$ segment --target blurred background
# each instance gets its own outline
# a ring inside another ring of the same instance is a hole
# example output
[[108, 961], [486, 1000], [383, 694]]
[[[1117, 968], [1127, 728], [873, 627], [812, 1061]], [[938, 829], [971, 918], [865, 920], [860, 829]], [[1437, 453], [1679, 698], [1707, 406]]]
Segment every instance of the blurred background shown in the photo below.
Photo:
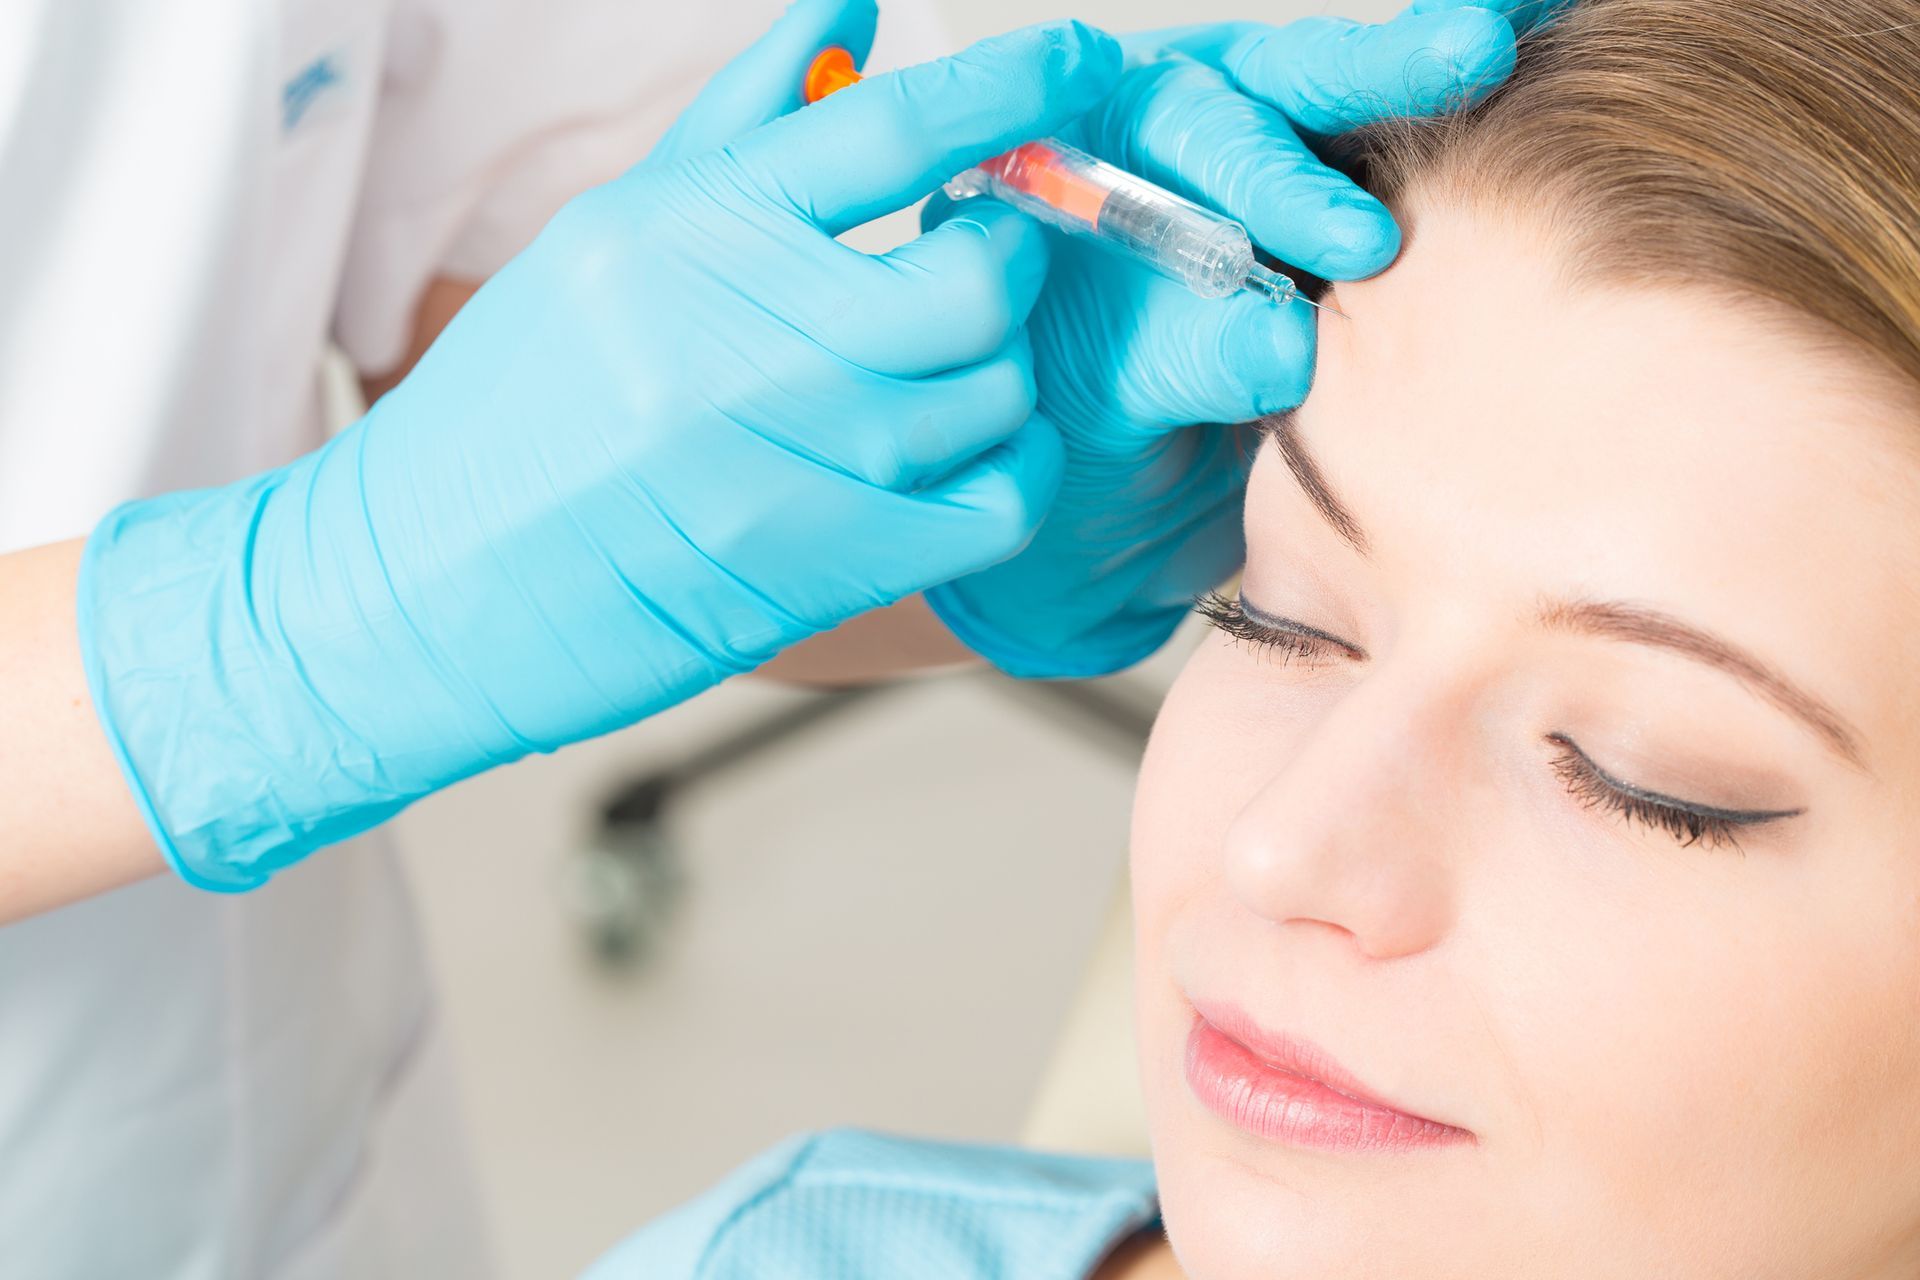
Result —
[[[1033, 690], [981, 673], [923, 680], [842, 702], [745, 679], [615, 737], [494, 772], [420, 805], [398, 824], [428, 932], [479, 1174], [505, 1280], [571, 1275], [632, 1228], [690, 1197], [754, 1152], [796, 1131], [849, 1124], [938, 1137], [1005, 1142], [1049, 1134], [1034, 1108], [1107, 1107], [1102, 1089], [1127, 1087], [1123, 1018], [1092, 1043], [1112, 1060], [1110, 1080], [1048, 1075], [1122, 885], [1131, 784], [1144, 726], [1195, 637], [1192, 630], [1147, 668], [1089, 686]], [[1381, 0], [1183, 0], [1083, 0], [1075, 15], [1117, 31], [1236, 17], [1278, 22], [1322, 12], [1379, 20], [1400, 6]], [[936, 0], [953, 44], [1067, 12], [1008, 0]], [[861, 247], [880, 250], [913, 233], [910, 216], [862, 231]]]

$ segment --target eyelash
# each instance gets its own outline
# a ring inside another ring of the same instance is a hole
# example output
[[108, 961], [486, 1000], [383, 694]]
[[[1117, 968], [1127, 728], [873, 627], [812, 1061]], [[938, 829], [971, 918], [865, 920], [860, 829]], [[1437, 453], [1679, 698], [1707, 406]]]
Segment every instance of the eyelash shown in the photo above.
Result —
[[1552, 768], [1575, 798], [1590, 807], [1609, 809], [1626, 819], [1666, 833], [1683, 847], [1699, 846], [1745, 854], [1737, 838], [1740, 831], [1799, 816], [1801, 811], [1736, 811], [1713, 808], [1661, 795], [1609, 776], [1569, 738], [1560, 734], [1549, 734], [1547, 740], [1559, 749]]
[[1210, 591], [1196, 601], [1196, 611], [1213, 628], [1259, 652], [1274, 655], [1285, 665], [1296, 658], [1312, 661], [1324, 660], [1335, 656], [1336, 645], [1329, 640], [1306, 632], [1279, 628], [1248, 618], [1240, 600]]
[[[1627, 821], [1666, 833], [1683, 847], [1703, 847], [1744, 853], [1736, 839], [1740, 830], [1799, 815], [1795, 812], [1736, 812], [1695, 805], [1614, 779], [1603, 771], [1568, 737], [1552, 733], [1547, 740], [1558, 748], [1552, 768], [1556, 776], [1576, 800], [1589, 808], [1610, 811]], [[1331, 639], [1276, 627], [1249, 618], [1240, 601], [1212, 591], [1199, 598], [1195, 608], [1210, 626], [1257, 651], [1278, 655], [1283, 665], [1292, 659], [1325, 660], [1344, 647]]]

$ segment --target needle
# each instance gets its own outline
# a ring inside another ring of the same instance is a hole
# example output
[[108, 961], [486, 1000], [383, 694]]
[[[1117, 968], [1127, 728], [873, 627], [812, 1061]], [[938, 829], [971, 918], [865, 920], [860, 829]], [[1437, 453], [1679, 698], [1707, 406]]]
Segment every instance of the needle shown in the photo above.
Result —
[[1347, 318], [1344, 313], [1329, 304], [1316, 301], [1299, 292], [1297, 284], [1291, 279], [1256, 262], [1249, 269], [1242, 286], [1259, 293], [1278, 304], [1297, 300], [1324, 311]]

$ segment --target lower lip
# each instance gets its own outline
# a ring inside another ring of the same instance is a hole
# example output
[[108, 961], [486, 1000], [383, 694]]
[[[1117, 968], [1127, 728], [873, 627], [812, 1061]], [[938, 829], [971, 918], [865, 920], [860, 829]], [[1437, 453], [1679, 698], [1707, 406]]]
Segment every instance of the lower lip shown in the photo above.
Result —
[[1259, 1138], [1304, 1148], [1347, 1153], [1388, 1153], [1413, 1151], [1474, 1142], [1472, 1133], [1346, 1094], [1324, 1083], [1273, 1064], [1197, 1015], [1188, 1041], [1185, 1066], [1190, 1089], [1205, 1106], [1236, 1127]]

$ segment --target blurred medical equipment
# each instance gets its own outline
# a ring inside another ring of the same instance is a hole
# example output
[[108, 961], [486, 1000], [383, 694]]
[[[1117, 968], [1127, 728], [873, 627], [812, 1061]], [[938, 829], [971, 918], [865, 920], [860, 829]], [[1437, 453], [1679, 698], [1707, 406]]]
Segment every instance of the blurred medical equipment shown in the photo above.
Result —
[[[1318, 308], [1320, 304], [1302, 296], [1294, 280], [1258, 262], [1248, 232], [1236, 222], [1121, 170], [1055, 138], [1026, 143], [960, 174], [945, 184], [944, 192], [956, 200], [986, 194], [1066, 233], [1082, 237], [1129, 256], [1205, 298], [1223, 298], [1247, 288], [1280, 305], [1298, 299]], [[829, 46], [815, 60], [805, 77], [804, 94], [811, 103], [862, 79], [848, 50]]]
[[[613, 789], [602, 803], [592, 833], [567, 859], [560, 872], [561, 906], [573, 917], [594, 960], [613, 971], [643, 967], [685, 890], [685, 878], [672, 825], [674, 807], [690, 790], [725, 780], [729, 774], [840, 720], [863, 705], [923, 686], [923, 680], [861, 686], [813, 695], [790, 708], [725, 735]], [[1155, 715], [1156, 698], [1131, 692], [1116, 682], [1023, 682], [982, 671], [957, 677], [1020, 705], [1053, 724], [1075, 733], [1091, 746], [1114, 753], [1129, 766], [1136, 765]]]

